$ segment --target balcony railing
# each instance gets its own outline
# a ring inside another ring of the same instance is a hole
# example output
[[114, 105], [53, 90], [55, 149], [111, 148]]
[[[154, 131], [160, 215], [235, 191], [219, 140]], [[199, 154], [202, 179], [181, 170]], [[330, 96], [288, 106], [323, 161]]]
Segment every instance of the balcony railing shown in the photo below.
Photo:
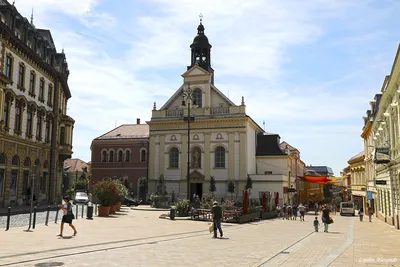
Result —
[[[195, 108], [191, 109], [191, 115], [196, 116], [208, 116], [210, 115], [215, 116], [229, 114], [245, 114], [246, 112], [246, 107], [244, 106], [232, 106], [230, 107], [222, 107], [200, 108]], [[172, 110], [153, 110], [152, 113], [152, 118], [166, 118], [164, 117], [173, 118], [179, 118], [183, 116], [187, 116], [187, 109], [174, 109]]]
[[177, 109], [173, 110], [166, 110], [166, 117], [182, 117], [183, 115], [183, 109]]
[[212, 115], [225, 114], [229, 114], [230, 112], [230, 108], [228, 107], [214, 107], [216, 108], [211, 108], [210, 110], [210, 114]]

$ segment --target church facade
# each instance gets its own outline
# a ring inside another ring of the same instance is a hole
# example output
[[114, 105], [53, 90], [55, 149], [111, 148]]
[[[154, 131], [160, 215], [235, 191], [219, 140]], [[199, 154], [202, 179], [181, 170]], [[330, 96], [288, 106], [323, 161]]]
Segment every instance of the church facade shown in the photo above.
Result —
[[[149, 126], [149, 136], [150, 140], [149, 149], [149, 193], [155, 193], [160, 176], [166, 182], [166, 190], [169, 195], [174, 192], [177, 197], [183, 199], [187, 197], [189, 189], [190, 197], [194, 194], [204, 197], [208, 197], [211, 176], [216, 180], [216, 190], [213, 194], [215, 198], [236, 198], [242, 194], [248, 175], [256, 173], [256, 143], [257, 135], [265, 132], [251, 117], [246, 114], [246, 108], [243, 96], [240, 105], [235, 104], [214, 85], [214, 71], [211, 66], [211, 46], [204, 32], [204, 27], [201, 21], [198, 27], [198, 33], [191, 46], [191, 65], [187, 67], [187, 71], [182, 75], [183, 83], [180, 87], [159, 110], [154, 103], [151, 120], [147, 122]], [[234, 183], [234, 192], [228, 192], [228, 185]], [[189, 167], [189, 187], [187, 181]]]

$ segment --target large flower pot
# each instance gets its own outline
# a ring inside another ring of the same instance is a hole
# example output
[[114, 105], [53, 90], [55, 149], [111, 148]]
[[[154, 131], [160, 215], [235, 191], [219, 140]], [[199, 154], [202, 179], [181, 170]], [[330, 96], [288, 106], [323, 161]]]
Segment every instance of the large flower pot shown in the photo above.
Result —
[[110, 206], [98, 206], [98, 216], [101, 217], [108, 217], [110, 212]]
[[110, 208], [110, 212], [108, 213], [112, 214], [115, 214], [116, 212], [117, 205], [115, 204], [116, 205], [112, 205]]

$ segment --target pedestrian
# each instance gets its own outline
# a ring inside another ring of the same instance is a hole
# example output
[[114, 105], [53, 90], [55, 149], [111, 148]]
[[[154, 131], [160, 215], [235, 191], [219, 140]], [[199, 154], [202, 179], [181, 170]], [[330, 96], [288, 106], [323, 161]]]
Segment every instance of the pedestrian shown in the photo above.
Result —
[[286, 203], [285, 203], [282, 208], [282, 219], [284, 220], [286, 217], [286, 212], [287, 210]]
[[298, 209], [298, 208], [295, 204], [293, 207], [293, 216], [294, 220], [297, 220], [297, 217], [298, 213], [297, 215]]
[[324, 232], [328, 232], [328, 229], [330, 222], [331, 224], [330, 211], [327, 207], [328, 206], [324, 205], [322, 211], [322, 219], [321, 217], [323, 224], [324, 222]]
[[72, 223], [73, 219], [75, 219], [74, 215], [72, 211], [72, 205], [69, 201], [69, 199], [66, 195], [65, 197], [63, 197], [64, 204], [60, 204], [59, 207], [63, 212], [62, 223], [61, 221], [60, 229], [60, 233], [58, 236], [62, 237], [63, 235], [64, 223], [68, 223], [70, 227], [74, 230], [74, 234], [72, 235], [76, 236], [77, 232], [75, 227]]
[[287, 214], [286, 218], [287, 220], [291, 219], [292, 221], [293, 217], [292, 219], [293, 213], [292, 207], [290, 204], [287, 208]]
[[369, 207], [368, 210], [369, 222], [373, 221], [372, 220], [372, 218], [373, 212], [371, 207]]
[[364, 221], [363, 220], [364, 212], [363, 208], [360, 208], [359, 213], [360, 222]]
[[214, 201], [213, 203], [212, 212], [212, 216], [214, 227], [214, 238], [217, 238], [217, 228], [219, 229], [221, 239], [223, 236], [223, 232], [221, 226], [222, 214], [222, 210], [221, 206], [219, 206], [217, 201]]
[[298, 207], [298, 209], [300, 213], [300, 221], [304, 221], [305, 210], [305, 206], [301, 203]]
[[279, 204], [276, 206], [276, 211], [279, 219], [281, 216], [281, 208]]
[[336, 216], [336, 213], [337, 207], [334, 203], [332, 209], [333, 207], [333, 212]]
[[315, 217], [315, 219], [313, 223], [315, 230], [315, 232], [318, 232], [318, 228], [320, 224], [318, 220], [318, 217]]
[[319, 214], [318, 213], [319, 208], [318, 203], [315, 203], [314, 210], [315, 208], [315, 215]]

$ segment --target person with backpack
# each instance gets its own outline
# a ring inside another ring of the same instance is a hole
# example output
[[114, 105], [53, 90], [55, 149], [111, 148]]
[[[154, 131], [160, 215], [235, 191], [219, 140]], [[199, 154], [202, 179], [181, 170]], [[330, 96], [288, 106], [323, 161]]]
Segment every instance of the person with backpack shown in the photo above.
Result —
[[74, 230], [74, 234], [72, 235], [76, 236], [77, 232], [76, 228], [75, 227], [72, 223], [73, 219], [75, 219], [74, 215], [72, 211], [72, 205], [69, 201], [69, 199], [66, 195], [65, 197], [63, 197], [64, 204], [60, 204], [58, 207], [62, 210], [64, 215], [63, 214], [62, 221], [60, 227], [60, 234], [57, 236], [63, 237], [63, 235], [64, 223], [68, 223], [70, 227]]

